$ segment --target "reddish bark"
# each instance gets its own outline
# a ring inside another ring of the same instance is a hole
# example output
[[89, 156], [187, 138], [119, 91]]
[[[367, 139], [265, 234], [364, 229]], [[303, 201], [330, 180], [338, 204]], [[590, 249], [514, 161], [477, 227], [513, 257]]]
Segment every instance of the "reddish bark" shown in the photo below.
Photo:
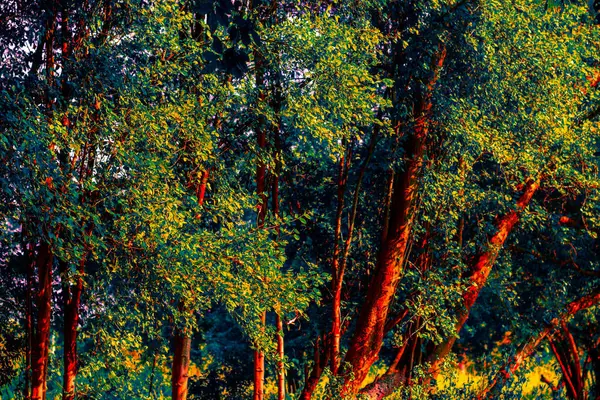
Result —
[[[188, 372], [191, 355], [191, 336], [177, 328], [175, 335], [174, 342], [174, 349], [173, 362], [171, 374], [172, 386], [172, 400], [186, 400], [188, 391]], [[204, 201], [209, 175], [209, 170], [208, 168], [203, 171], [201, 178], [200, 183], [196, 185], [196, 192], [198, 205], [202, 206]], [[182, 302], [179, 306], [182, 311], [185, 307]]]
[[432, 107], [431, 94], [445, 59], [445, 48], [441, 47], [434, 57], [433, 66], [434, 73], [426, 91], [417, 102], [414, 112], [415, 118], [414, 131], [407, 139], [405, 150], [406, 158], [403, 171], [394, 178], [394, 191], [392, 195], [389, 223], [386, 237], [379, 252], [377, 266], [370, 284], [367, 296], [361, 310], [355, 332], [345, 359], [350, 364], [352, 376], [348, 375], [343, 388], [343, 394], [348, 395], [355, 394], [367, 375], [372, 364], [377, 360], [383, 339], [388, 311], [402, 272], [407, 245], [409, 241], [415, 213], [414, 201], [418, 188], [418, 178], [421, 168], [429, 127], [429, 115]]
[[[267, 202], [266, 185], [266, 165], [262, 158], [266, 147], [266, 132], [264, 128], [264, 117], [259, 117], [257, 123], [256, 130], [258, 150], [258, 157], [256, 173], [256, 178], [257, 194], [259, 197], [257, 223], [259, 228], [263, 228], [268, 206]], [[265, 373], [264, 364], [264, 353], [258, 349], [254, 351], [254, 400], [262, 400], [264, 397], [264, 377]], [[256, 86], [258, 89], [258, 97], [260, 102], [264, 102], [266, 97], [263, 89], [264, 83], [264, 61], [259, 51], [254, 52], [256, 68]], [[266, 312], [262, 312], [260, 316], [261, 325], [264, 325], [266, 321]]]
[[334, 233], [334, 247], [332, 259], [332, 291], [333, 295], [332, 308], [331, 350], [331, 369], [333, 374], [337, 376], [338, 370], [338, 355], [340, 350], [341, 328], [341, 293], [343, 274], [340, 270], [339, 266], [341, 229], [344, 204], [344, 198], [347, 179], [350, 160], [350, 150], [348, 149], [346, 156], [340, 156], [337, 189], [337, 203]]
[[36, 263], [38, 278], [38, 289], [36, 295], [37, 317], [35, 338], [33, 342], [32, 355], [32, 400], [39, 400], [45, 399], [47, 386], [46, 383], [47, 375], [48, 349], [50, 334], [51, 310], [52, 282], [52, 273], [53, 255], [49, 246], [47, 243], [41, 243], [38, 248]]
[[[339, 263], [336, 262], [339, 251], [339, 231], [336, 231], [336, 245], [334, 253], [333, 304], [333, 319], [331, 335], [332, 340], [331, 359], [332, 372], [334, 376], [338, 374], [341, 332], [341, 304], [342, 288], [348, 257], [352, 242], [362, 184], [367, 167], [371, 159], [379, 133], [379, 126], [376, 124], [369, 146], [367, 156], [360, 168], [354, 193], [348, 222], [347, 235]], [[336, 229], [338, 221], [341, 227], [341, 210], [343, 207], [343, 193], [345, 189], [348, 174], [350, 153], [349, 154], [343, 178], [343, 189], [341, 186], [342, 181], [340, 181], [340, 187], [342, 193], [338, 192], [338, 219], [336, 219]]]
[[[477, 257], [470, 270], [469, 276], [471, 283], [468, 289], [463, 295], [463, 307], [459, 312], [455, 329], [458, 334], [468, 318], [469, 313], [486, 281], [497, 256], [508, 236], [518, 221], [520, 214], [528, 205], [539, 186], [539, 181], [529, 181], [523, 193], [516, 204], [516, 209], [499, 219], [496, 224], [497, 232], [489, 239], [489, 248]], [[388, 371], [385, 376], [370, 385], [360, 393], [370, 399], [381, 399], [391, 394], [398, 386], [410, 378], [410, 373], [415, 362], [412, 354], [407, 363], [400, 362], [405, 367], [399, 370], [395, 368]], [[440, 365], [451, 349], [455, 341], [455, 337], [451, 337], [430, 352], [429, 360], [432, 364], [430, 371], [434, 377], [439, 371]], [[414, 346], [417, 337], [411, 340]]]
[[310, 400], [318, 384], [323, 371], [328, 363], [331, 352], [327, 343], [327, 339], [318, 338], [314, 347], [314, 362], [312, 370], [310, 372], [306, 371], [306, 381], [300, 397], [303, 400]]
[[564, 311], [557, 317], [551, 320], [549, 324], [535, 336], [526, 342], [520, 349], [499, 371], [490, 382], [486, 388], [480, 392], [478, 398], [481, 399], [487, 398], [491, 395], [497, 394], [508, 380], [518, 369], [527, 358], [534, 353], [534, 352], [545, 339], [551, 339], [554, 334], [557, 327], [571, 319], [576, 314], [581, 311], [600, 303], [600, 288], [596, 288], [592, 293], [573, 301], [566, 306]]
[[[64, 315], [64, 326], [63, 330], [64, 336], [64, 359], [63, 382], [63, 400], [75, 399], [75, 381], [77, 373], [77, 330], [79, 319], [79, 311], [81, 295], [83, 288], [83, 284], [82, 277], [86, 256], [80, 262], [75, 285], [72, 288], [69, 282], [63, 285]], [[66, 268], [62, 272], [65, 276], [67, 273]]]
[[198, 206], [202, 206], [204, 201], [206, 189], [209, 177], [209, 169], [206, 169], [202, 172], [201, 181], [199, 185], [197, 185], [197, 189], [196, 193], [198, 201]]
[[172, 369], [172, 400], [184, 400], [187, 398], [188, 390], [188, 371], [190, 362], [191, 344], [191, 336], [178, 332], [175, 337], [174, 344], [175, 349], [174, 353]]
[[[276, 313], [277, 348], [278, 359], [277, 366], [278, 400], [285, 400], [285, 366], [284, 361], [285, 357], [284, 346], [283, 325], [280, 314]], [[279, 218], [279, 175], [281, 172], [281, 163], [280, 159], [281, 153], [281, 143], [279, 133], [279, 126], [277, 126], [274, 133], [275, 150], [276, 152], [275, 156], [276, 160], [275, 174], [273, 178], [272, 189], [272, 201], [273, 215], [277, 218]], [[276, 105], [275, 109], [279, 112], [279, 107]], [[277, 231], [279, 234], [279, 227], [277, 227]]]
[[[468, 318], [471, 309], [485, 284], [497, 257], [507, 238], [517, 223], [521, 212], [526, 208], [539, 187], [539, 180], [530, 180], [526, 185], [523, 193], [516, 203], [515, 209], [502, 217], [496, 223], [497, 232], [489, 239], [488, 249], [477, 257], [470, 270], [469, 278], [470, 284], [463, 296], [463, 304], [462, 309], [458, 311], [457, 321], [455, 325], [455, 330], [457, 334], [461, 331]], [[432, 363], [431, 372], [436, 375], [443, 360], [447, 356], [454, 344], [456, 337], [452, 337], [447, 340], [438, 346], [431, 359]]]
[[[572, 335], [569, 330], [565, 320], [561, 322], [562, 329], [560, 333], [563, 344], [564, 364], [569, 365], [569, 369], [571, 372], [571, 376], [573, 383], [575, 389], [572, 394], [572, 399], [577, 400], [583, 400], [585, 396], [584, 375], [581, 367], [581, 363], [579, 355], [579, 350]], [[554, 356], [557, 356], [556, 352]]]
[[27, 245], [27, 266], [26, 303], [26, 314], [25, 318], [26, 328], [26, 357], [25, 378], [24, 397], [26, 400], [30, 399], [31, 391], [30, 393], [31, 380], [32, 358], [33, 325], [33, 309], [32, 294], [34, 282], [34, 266], [35, 260], [33, 246], [30, 244]]
[[[264, 400], [264, 382], [265, 364], [265, 360], [264, 353], [259, 350], [254, 350], [254, 391], [253, 400]], [[260, 318], [261, 324], [264, 326], [266, 322], [266, 312], [262, 312]]]

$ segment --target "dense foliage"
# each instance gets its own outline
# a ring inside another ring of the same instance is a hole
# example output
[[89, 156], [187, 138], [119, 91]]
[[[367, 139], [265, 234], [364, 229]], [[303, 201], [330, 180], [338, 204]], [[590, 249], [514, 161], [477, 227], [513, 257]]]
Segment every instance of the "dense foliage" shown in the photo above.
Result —
[[585, 1], [471, 0], [210, 1], [206, 0], [7, 0], [0, 2], [0, 391], [1, 399], [269, 399], [391, 398], [404, 399], [543, 398], [594, 399], [600, 397], [600, 88], [600, 4]]

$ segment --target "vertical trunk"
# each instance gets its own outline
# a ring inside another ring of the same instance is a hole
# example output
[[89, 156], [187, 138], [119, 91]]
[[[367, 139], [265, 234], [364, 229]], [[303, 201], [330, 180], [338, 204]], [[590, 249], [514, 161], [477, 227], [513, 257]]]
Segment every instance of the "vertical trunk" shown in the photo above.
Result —
[[432, 107], [431, 98], [432, 91], [445, 58], [445, 48], [441, 47], [433, 60], [433, 74], [426, 91], [416, 103], [414, 113], [414, 130], [407, 140], [405, 151], [406, 156], [404, 169], [394, 180], [394, 187], [391, 203], [390, 217], [386, 237], [379, 252], [377, 266], [370, 284], [366, 299], [361, 309], [356, 329], [345, 360], [350, 364], [353, 377], [346, 380], [343, 389], [343, 394], [354, 394], [368, 373], [371, 366], [377, 359], [383, 340], [385, 323], [390, 305], [402, 272], [407, 245], [410, 239], [411, 230], [415, 213], [414, 202], [418, 188], [418, 178], [422, 164], [429, 127], [429, 115]]
[[281, 318], [278, 313], [276, 316], [277, 340], [277, 344], [278, 362], [277, 366], [278, 372], [278, 400], [285, 400], [285, 372], [284, 359], [285, 355], [284, 351], [284, 347], [283, 326]]
[[[258, 150], [258, 157], [256, 173], [256, 178], [257, 194], [259, 197], [257, 223], [259, 228], [263, 228], [268, 205], [266, 191], [266, 165], [262, 158], [266, 147], [266, 133], [264, 125], [265, 122], [263, 116], [258, 116], [256, 130]], [[264, 355], [262, 351], [258, 349], [254, 351], [254, 375], [254, 400], [262, 400], [264, 396]], [[259, 51], [255, 49], [254, 53], [256, 77], [256, 87], [258, 91], [258, 102], [264, 102], [266, 97], [264, 91], [264, 61]], [[266, 321], [266, 311], [261, 313], [260, 318], [261, 324], [264, 325]]]
[[[41, 400], [46, 398], [47, 381], [48, 350], [50, 334], [53, 254], [48, 243], [42, 241], [37, 248], [36, 264], [38, 279], [38, 287], [36, 295], [37, 316], [35, 337], [33, 338], [31, 367], [32, 371], [31, 381], [31, 399], [36, 400]], [[53, 50], [54, 45], [56, 4], [52, 1], [50, 15], [47, 21], [44, 40], [45, 49], [45, 66], [46, 78], [48, 87], [46, 91], [46, 106], [49, 119], [52, 113], [53, 100], [50, 96], [50, 88], [54, 83], [54, 71], [55, 67]]]
[[334, 267], [333, 308], [333, 318], [331, 335], [332, 339], [331, 359], [332, 371], [333, 375], [338, 375], [341, 332], [341, 304], [342, 288], [348, 257], [352, 242], [362, 184], [367, 167], [372, 157], [379, 133], [379, 126], [376, 124], [370, 142], [367, 155], [360, 168], [353, 196], [351, 209], [348, 221], [348, 230], [346, 238], [339, 262], [336, 261], [340, 255], [339, 246], [340, 233], [337, 223], [341, 225], [342, 211], [344, 202], [343, 198], [349, 170], [350, 160], [351, 155], [349, 151], [344, 174], [340, 176], [338, 199], [338, 213], [336, 221], [336, 245], [334, 253]]
[[338, 374], [338, 357], [340, 349], [341, 329], [341, 295], [342, 281], [343, 277], [339, 268], [340, 246], [341, 227], [344, 204], [344, 197], [348, 171], [350, 160], [350, 151], [349, 147], [346, 156], [342, 155], [339, 162], [336, 217], [335, 221], [334, 236], [334, 246], [332, 260], [332, 290], [333, 294], [332, 309], [331, 349], [330, 362], [331, 360], [331, 370], [334, 376]]
[[30, 389], [31, 383], [32, 357], [33, 325], [33, 312], [32, 295], [34, 280], [33, 274], [34, 272], [34, 262], [35, 264], [33, 245], [28, 244], [27, 274], [26, 297], [26, 336], [27, 340], [26, 345], [26, 359], [25, 378], [24, 397], [26, 400], [30, 399], [31, 393]]
[[38, 274], [38, 289], [36, 295], [37, 316], [36, 333], [32, 350], [32, 400], [39, 400], [45, 399], [47, 385], [46, 382], [47, 374], [48, 352], [50, 333], [51, 311], [52, 279], [52, 272], [53, 256], [49, 246], [46, 242], [39, 245], [36, 261], [36, 265]]
[[[63, 400], [70, 400], [75, 398], [75, 380], [77, 372], [77, 329], [79, 317], [79, 309], [81, 294], [83, 287], [82, 276], [86, 255], [80, 261], [78, 268], [78, 275], [74, 286], [72, 288], [68, 278], [67, 265], [62, 262], [60, 263], [63, 276], [66, 280], [63, 284], [64, 322], [63, 330], [64, 344], [63, 377]], [[67, 70], [68, 66], [68, 59], [71, 53], [71, 49], [69, 25], [69, 13], [64, 7], [61, 12], [62, 46], [62, 78], [61, 89], [63, 97], [63, 101], [68, 102]], [[65, 112], [63, 119], [63, 125], [68, 129], [70, 125], [68, 116]], [[60, 152], [63, 159], [63, 164], [66, 163], [67, 152]], [[84, 163], [82, 160], [82, 169]]]
[[[75, 284], [71, 287], [70, 281], [66, 281], [63, 285], [64, 317], [64, 325], [63, 329], [64, 343], [64, 360], [63, 383], [63, 392], [62, 396], [63, 400], [70, 400], [75, 398], [75, 381], [77, 373], [77, 330], [79, 319], [79, 312], [81, 296], [83, 285], [82, 276], [86, 257], [83, 257], [79, 263], [78, 274]], [[66, 265], [61, 263], [64, 267], [62, 271], [65, 278], [67, 274]]]
[[172, 369], [172, 400], [184, 400], [187, 398], [188, 388], [188, 372], [190, 360], [191, 346], [191, 338], [187, 335], [178, 332], [175, 337], [174, 344], [175, 349], [174, 353]]
[[[278, 123], [274, 130], [275, 158], [276, 160], [275, 173], [273, 177], [272, 190], [272, 205], [273, 213], [276, 218], [279, 218], [279, 175], [281, 172], [281, 146], [280, 131], [281, 121], [279, 115], [280, 104], [276, 104], [274, 108], [278, 119]], [[276, 313], [277, 344], [277, 349], [278, 361], [277, 366], [278, 396], [278, 400], [285, 400], [285, 367], [284, 362], [285, 356], [284, 347], [283, 324], [281, 318], [280, 313]], [[279, 227], [277, 227], [277, 231], [279, 234]]]
[[209, 169], [207, 169], [202, 172], [201, 181], [199, 185], [197, 185], [196, 196], [197, 194], [198, 204], [200, 206], [204, 205], [203, 204], [204, 199], [207, 185], [209, 176]]
[[[264, 353], [259, 350], [254, 350], [254, 391], [253, 400], [264, 400], [264, 382], [265, 364], [265, 360]], [[260, 318], [261, 323], [263, 326], [266, 322], [266, 312], [262, 312]]]
[[[188, 391], [188, 372], [191, 355], [191, 336], [177, 328], [175, 333], [174, 344], [174, 351], [172, 368], [171, 372], [172, 392], [172, 400], [186, 400]], [[202, 206], [204, 201], [209, 175], [209, 169], [207, 168], [202, 173], [200, 182], [196, 186], [196, 192], [198, 205]], [[180, 302], [179, 309], [184, 311], [185, 305]]]

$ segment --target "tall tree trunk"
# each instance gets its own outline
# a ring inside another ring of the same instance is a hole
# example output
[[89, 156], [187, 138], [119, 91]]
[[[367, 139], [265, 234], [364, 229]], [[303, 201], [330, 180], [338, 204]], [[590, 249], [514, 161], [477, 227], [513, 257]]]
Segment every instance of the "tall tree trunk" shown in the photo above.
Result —
[[[280, 136], [281, 122], [279, 113], [280, 111], [280, 104], [278, 100], [274, 107], [278, 122], [274, 130], [275, 160], [275, 173], [273, 177], [272, 190], [272, 205], [273, 215], [279, 220], [279, 176], [281, 172], [281, 140]], [[279, 311], [276, 315], [277, 345], [277, 355], [278, 359], [277, 366], [278, 396], [278, 400], [284, 400], [286, 388], [285, 387], [285, 366], [284, 362], [285, 358], [284, 343], [283, 324]], [[277, 226], [277, 231], [279, 234], [279, 226]]]
[[[258, 156], [256, 174], [257, 195], [259, 196], [257, 223], [259, 228], [263, 228], [268, 206], [266, 190], [266, 165], [263, 159], [266, 146], [266, 137], [265, 122], [263, 117], [259, 116], [257, 120], [256, 131], [258, 150]], [[254, 394], [253, 396], [254, 400], [263, 400], [264, 396], [264, 376], [265, 372], [264, 365], [264, 353], [257, 348], [254, 352]], [[254, 53], [256, 77], [256, 85], [258, 92], [258, 102], [264, 102], [266, 98], [264, 91], [264, 61], [259, 50], [255, 50]], [[260, 314], [260, 322], [263, 326], [266, 321], [266, 310]]]
[[341, 155], [339, 162], [336, 216], [335, 220], [334, 235], [334, 246], [332, 258], [332, 291], [333, 295], [332, 308], [331, 350], [331, 354], [330, 358], [331, 364], [331, 370], [334, 376], [338, 374], [338, 357], [340, 350], [341, 328], [341, 292], [343, 276], [339, 268], [340, 256], [340, 241], [342, 220], [344, 204], [344, 198], [351, 155], [350, 150], [350, 145], [348, 145], [348, 149], [344, 151], [347, 153]]
[[[48, 243], [44, 241], [38, 247], [36, 261], [38, 280], [38, 289], [36, 295], [37, 316], [35, 337], [32, 346], [32, 379], [31, 396], [32, 400], [41, 400], [46, 398], [47, 380], [48, 351], [50, 335], [51, 312], [53, 255]], [[53, 0], [46, 25], [44, 42], [45, 48], [45, 56], [46, 78], [48, 87], [46, 91], [46, 109], [49, 121], [52, 114], [53, 104], [49, 89], [54, 85], [54, 71], [55, 67], [54, 52], [54, 46], [56, 11], [57, 4]]]
[[[348, 220], [347, 235], [343, 248], [340, 254], [338, 242], [340, 233], [336, 228], [336, 251], [334, 251], [334, 262], [333, 308], [331, 337], [332, 339], [331, 358], [332, 374], [338, 375], [341, 332], [341, 307], [342, 287], [344, 279], [345, 271], [352, 242], [362, 184], [366, 170], [371, 159], [378, 137], [380, 129], [379, 125], [375, 125], [368, 149], [367, 155], [360, 168], [355, 189], [353, 195], [352, 204]], [[343, 197], [348, 177], [351, 153], [348, 153], [347, 158], [348, 158], [343, 176], [340, 176], [340, 186], [338, 194], [338, 215], [336, 221], [336, 227], [339, 220], [341, 226], [341, 212], [344, 202]], [[340, 257], [339, 263], [335, 261], [336, 257]]]
[[33, 327], [33, 309], [32, 294], [34, 282], [35, 252], [32, 244], [27, 244], [27, 256], [26, 265], [27, 271], [26, 294], [25, 292], [26, 300], [25, 322], [26, 326], [26, 356], [24, 391], [24, 397], [26, 400], [30, 399], [31, 393], [30, 389], [31, 385], [32, 355]]
[[377, 360], [383, 339], [388, 311], [402, 272], [407, 245], [409, 241], [415, 213], [414, 202], [418, 188], [418, 177], [420, 173], [429, 127], [429, 115], [432, 107], [431, 95], [446, 56], [445, 47], [440, 47], [433, 60], [433, 74], [426, 91], [417, 102], [414, 113], [414, 130], [407, 140], [405, 151], [406, 156], [404, 170], [395, 177], [390, 216], [386, 238], [379, 252], [377, 266], [369, 286], [368, 293], [359, 315], [357, 326], [345, 359], [351, 367], [342, 392], [346, 395], [355, 394], [367, 375], [372, 364]]
[[50, 333], [51, 311], [52, 281], [52, 273], [53, 255], [49, 246], [47, 243], [41, 243], [38, 248], [36, 263], [38, 278], [38, 289], [36, 295], [37, 316], [36, 329], [36, 333], [33, 344], [32, 353], [32, 400], [38, 400], [45, 399], [47, 386], [47, 376], [48, 352]]

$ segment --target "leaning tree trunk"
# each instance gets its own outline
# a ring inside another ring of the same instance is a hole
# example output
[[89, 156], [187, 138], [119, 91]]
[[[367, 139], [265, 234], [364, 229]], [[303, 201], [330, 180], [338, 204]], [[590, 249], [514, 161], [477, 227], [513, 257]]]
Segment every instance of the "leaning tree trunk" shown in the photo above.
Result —
[[558, 317], [554, 318], [544, 329], [527, 341], [513, 357], [503, 366], [486, 387], [479, 394], [478, 399], [493, 398], [499, 394], [502, 388], [514, 374], [528, 357], [531, 356], [541, 343], [546, 339], [551, 339], [554, 334], [557, 327], [568, 321], [579, 312], [600, 303], [600, 288], [596, 288], [593, 292], [569, 303]]
[[[488, 250], [480, 254], [475, 260], [470, 270], [469, 277], [470, 284], [466, 291], [462, 296], [463, 303], [462, 308], [458, 313], [457, 321], [455, 325], [455, 330], [456, 334], [460, 333], [468, 318], [471, 309], [485, 284], [497, 257], [506, 240], [519, 220], [520, 214], [528, 205], [539, 187], [540, 183], [539, 179], [526, 181], [524, 192], [518, 200], [515, 209], [500, 218], [496, 224], [497, 231], [489, 240]], [[456, 340], [456, 336], [452, 336], [438, 346], [430, 358], [432, 365], [430, 370], [435, 376], [438, 372], [442, 363], [451, 350]]]
[[[528, 205], [539, 186], [539, 181], [529, 181], [523, 193], [516, 204], [516, 209], [501, 217], [496, 224], [497, 231], [489, 240], [489, 248], [478, 256], [471, 267], [469, 275], [470, 285], [462, 297], [463, 303], [455, 327], [457, 334], [461, 331], [478, 296], [487, 279], [500, 250], [504, 244], [508, 236], [518, 222], [520, 214]], [[381, 378], [363, 390], [362, 394], [368, 399], [381, 399], [393, 393], [398, 387], [406, 382], [410, 375], [410, 370], [415, 363], [412, 358], [408, 367], [392, 369]], [[423, 359], [431, 362], [430, 373], [434, 377], [439, 371], [441, 364], [452, 348], [456, 338], [453, 336], [430, 351]], [[414, 343], [418, 339], [414, 336], [410, 343]], [[407, 355], [403, 354], [405, 360]]]
[[441, 46], [433, 60], [433, 74], [425, 92], [416, 103], [414, 114], [414, 129], [405, 146], [406, 156], [404, 170], [395, 177], [391, 205], [390, 219], [387, 225], [387, 234], [379, 253], [377, 265], [367, 293], [367, 297], [361, 309], [356, 329], [351, 341], [345, 360], [350, 366], [351, 375], [347, 375], [342, 391], [343, 395], [351, 395], [357, 392], [361, 384], [366, 377], [371, 366], [377, 359], [382, 344], [388, 311], [402, 273], [405, 255], [410, 236], [415, 214], [415, 200], [418, 188], [418, 180], [424, 155], [429, 128], [429, 118], [432, 105], [431, 95], [446, 56], [445, 47]]

